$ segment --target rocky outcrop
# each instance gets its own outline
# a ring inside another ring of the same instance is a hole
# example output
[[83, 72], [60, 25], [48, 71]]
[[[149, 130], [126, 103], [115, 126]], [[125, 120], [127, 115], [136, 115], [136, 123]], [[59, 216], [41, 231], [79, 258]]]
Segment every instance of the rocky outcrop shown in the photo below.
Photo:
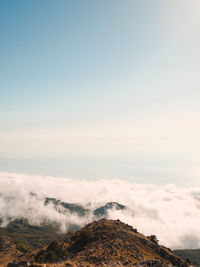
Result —
[[[54, 244], [54, 250], [53, 252], [56, 260], [62, 259], [57, 255], [61, 255], [60, 257], [64, 257], [76, 266], [127, 266], [160, 267], [173, 266], [184, 267], [188, 265], [178, 257], [169, 249], [159, 245], [156, 237], [154, 236], [146, 237], [131, 226], [125, 224], [118, 220], [107, 220], [104, 219], [92, 222], [75, 233], [70, 233], [66, 238], [65, 242], [58, 244]], [[44, 260], [48, 258], [50, 246], [35, 256], [36, 260], [41, 262], [40, 259]]]

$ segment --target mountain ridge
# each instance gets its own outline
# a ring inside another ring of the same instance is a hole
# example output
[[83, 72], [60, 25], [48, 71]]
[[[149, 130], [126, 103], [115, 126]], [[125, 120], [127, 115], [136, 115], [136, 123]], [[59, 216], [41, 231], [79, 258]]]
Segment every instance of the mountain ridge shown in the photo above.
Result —
[[140, 233], [130, 225], [123, 223], [119, 220], [110, 220], [102, 219], [88, 224], [84, 227], [75, 233], [69, 233], [66, 237], [65, 241], [60, 243], [56, 242], [52, 243], [47, 247], [37, 253], [34, 257], [36, 262], [40, 263], [51, 262], [61, 262], [63, 261], [67, 264], [72, 264], [67, 266], [120, 266], [147, 265], [148, 261], [149, 261], [150, 266], [168, 266], [172, 265], [180, 267], [185, 267], [188, 265], [172, 252], [169, 248], [159, 245], [155, 236], [151, 236], [147, 237]]
[[[120, 204], [121, 203], [110, 201], [112, 202], [107, 202], [103, 205], [101, 205], [98, 207], [94, 209], [85, 208], [84, 206], [78, 203], [70, 203], [58, 200], [59, 199], [46, 197], [44, 203], [45, 207], [46, 206], [50, 204], [53, 204], [55, 208], [58, 212], [61, 212], [68, 211], [72, 213], [75, 213], [80, 216], [84, 216], [89, 214], [90, 213], [97, 217], [98, 218], [104, 217], [108, 215], [108, 211], [111, 210], [124, 210], [128, 208], [124, 205]], [[64, 207], [64, 211], [63, 209]]]

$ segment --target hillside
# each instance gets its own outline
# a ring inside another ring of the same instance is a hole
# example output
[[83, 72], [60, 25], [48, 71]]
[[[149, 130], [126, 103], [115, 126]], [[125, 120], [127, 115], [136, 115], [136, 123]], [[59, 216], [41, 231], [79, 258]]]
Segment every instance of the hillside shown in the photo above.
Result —
[[[36, 225], [31, 224], [26, 218], [21, 218], [15, 219], [9, 218], [10, 222], [4, 228], [0, 228], [10, 234], [10, 236], [14, 237], [16, 241], [19, 240], [23, 244], [22, 251], [32, 251], [43, 247], [48, 245], [51, 241], [55, 240], [63, 240], [65, 233], [60, 231], [60, 225], [54, 221], [44, 221], [40, 224]], [[63, 202], [57, 199], [53, 198], [45, 198], [44, 202], [44, 206], [52, 205], [55, 210], [59, 213], [62, 213], [69, 217], [69, 213], [74, 214], [78, 217], [89, 216], [87, 215], [92, 214], [94, 219], [107, 218], [108, 212], [111, 210], [122, 210], [126, 208], [126, 207], [116, 202], [109, 202], [104, 205], [100, 206], [95, 209], [87, 209], [80, 205], [81, 204]], [[80, 226], [77, 224], [69, 224], [67, 229], [74, 230], [80, 229]], [[36, 196], [31, 194], [31, 198]], [[1, 225], [1, 218], [0, 223]]]
[[9, 233], [2, 229], [0, 229], [0, 266], [2, 266], [7, 263], [12, 259], [19, 258], [23, 253], [19, 249], [24, 250], [25, 246], [25, 244], [20, 240], [22, 239], [16, 239], [15, 236], [10, 235]]
[[17, 219], [15, 220], [10, 222], [4, 230], [17, 240], [20, 240], [25, 244], [26, 250], [30, 251], [41, 248], [41, 247], [45, 246], [51, 242], [51, 241], [57, 239], [62, 241], [64, 237], [64, 233], [61, 233], [58, 224], [50, 222], [46, 223], [45, 222], [40, 225], [33, 225], [28, 222], [28, 220], [24, 219]]
[[174, 250], [173, 252], [178, 256], [184, 260], [188, 259], [191, 263], [191, 264], [196, 266], [199, 267], [200, 265], [200, 249], [185, 249], [181, 250]]
[[61, 262], [63, 261], [70, 266], [131, 266], [139, 264], [146, 266], [165, 266], [165, 264], [171, 264], [175, 266], [183, 267], [187, 265], [169, 249], [159, 245], [155, 236], [146, 237], [131, 226], [125, 224], [118, 220], [107, 220], [103, 219], [101, 220], [92, 222], [75, 233], [68, 233], [64, 242], [53, 242], [47, 247], [35, 254], [35, 259], [38, 263], [51, 262]]

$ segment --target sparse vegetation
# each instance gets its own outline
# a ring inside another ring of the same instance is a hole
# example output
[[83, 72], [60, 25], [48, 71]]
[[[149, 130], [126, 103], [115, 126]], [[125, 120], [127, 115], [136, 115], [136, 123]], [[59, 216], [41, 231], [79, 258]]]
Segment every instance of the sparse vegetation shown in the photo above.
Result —
[[187, 264], [182, 261], [168, 249], [159, 245], [155, 236], [152, 240], [137, 232], [137, 230], [130, 226], [119, 221], [107, 220], [101, 220], [87, 225], [77, 232], [70, 232], [67, 234], [64, 242], [52, 241], [47, 248], [43, 249], [35, 256], [35, 260], [39, 263], [48, 263], [66, 260], [70, 260], [70, 262], [81, 263], [84, 267], [88, 264], [96, 265], [113, 264], [120, 261], [122, 265], [127, 265], [132, 266], [143, 261], [150, 260], [152, 265], [162, 261], [166, 263], [172, 263], [181, 267], [187, 266]]
[[7, 231], [5, 232], [12, 237], [14, 243], [16, 243], [18, 249], [24, 253], [28, 253], [33, 250], [41, 248], [47, 245], [53, 240], [57, 239], [58, 240], [63, 240], [65, 235], [59, 231], [59, 224], [47, 222], [40, 225], [32, 225], [25, 219], [19, 219], [13, 221], [9, 223], [7, 227], [1, 230]]
[[75, 253], [81, 251], [85, 246], [87, 244], [93, 240], [93, 236], [91, 232], [87, 230], [81, 230], [79, 231], [78, 231], [71, 236], [70, 245], [70, 247], [66, 250], [73, 253]]
[[60, 244], [55, 240], [53, 241], [52, 241], [46, 249], [43, 249], [38, 252], [34, 257], [36, 262], [41, 263], [48, 263], [57, 262], [55, 261], [66, 259], [66, 255], [67, 255], [66, 251], [63, 249], [62, 248], [62, 244]]

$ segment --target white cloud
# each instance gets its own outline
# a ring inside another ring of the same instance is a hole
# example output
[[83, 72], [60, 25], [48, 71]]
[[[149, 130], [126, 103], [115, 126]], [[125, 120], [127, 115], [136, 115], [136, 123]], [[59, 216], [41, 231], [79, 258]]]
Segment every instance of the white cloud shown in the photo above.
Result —
[[[80, 203], [86, 207], [90, 202], [91, 207], [95, 208], [110, 201], [115, 201], [130, 208], [122, 211], [111, 210], [108, 217], [114, 219], [118, 218], [122, 221], [131, 224], [141, 232], [147, 235], [156, 234], [161, 243], [172, 248], [189, 248], [200, 247], [200, 230], [199, 226], [200, 216], [200, 188], [181, 188], [174, 185], [160, 186], [149, 184], [135, 184], [118, 180], [100, 180], [96, 181], [78, 180], [28, 175], [4, 173], [0, 173], [0, 217], [6, 218], [10, 217], [15, 218], [22, 216], [29, 219], [32, 223], [40, 223], [43, 219], [54, 220], [61, 223], [63, 230], [68, 225], [72, 223], [79, 223], [81, 226], [94, 219], [91, 215], [81, 219], [78, 216], [70, 214], [60, 214], [50, 205], [44, 207], [44, 201], [45, 197], [54, 197], [63, 201], [71, 203]], [[37, 194], [37, 196], [30, 195], [30, 192]]]

